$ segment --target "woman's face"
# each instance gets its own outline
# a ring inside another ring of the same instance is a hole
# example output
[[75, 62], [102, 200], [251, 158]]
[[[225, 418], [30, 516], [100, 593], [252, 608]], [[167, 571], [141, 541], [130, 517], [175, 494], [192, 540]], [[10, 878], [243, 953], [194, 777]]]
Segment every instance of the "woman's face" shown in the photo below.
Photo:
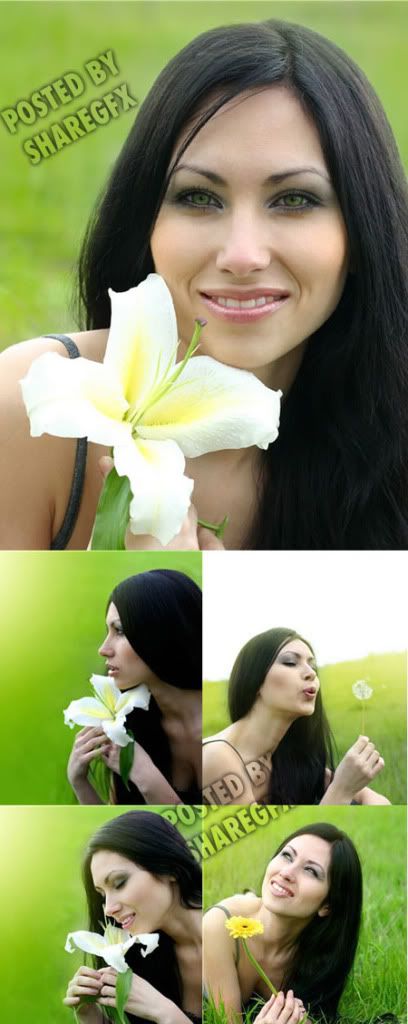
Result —
[[315, 709], [316, 698], [320, 685], [316, 670], [315, 657], [306, 643], [296, 638], [287, 643], [282, 647], [267, 674], [259, 692], [259, 697], [266, 706], [293, 718], [312, 715]]
[[286, 88], [276, 85], [256, 94], [250, 91], [226, 104], [201, 130], [185, 151], [171, 180], [151, 238], [151, 250], [156, 271], [163, 276], [172, 293], [181, 337], [185, 345], [192, 336], [195, 318], [203, 317], [208, 321], [201, 335], [200, 353], [210, 355], [224, 363], [254, 371], [272, 385], [275, 377], [293, 376], [300, 363], [307, 338], [332, 314], [341, 297], [348, 269], [347, 236], [345, 226], [324, 159], [316, 127], [296, 99]]
[[262, 902], [267, 909], [285, 916], [309, 920], [316, 915], [323, 917], [330, 913], [327, 898], [329, 891], [329, 872], [331, 860], [331, 845], [326, 841], [314, 835], [302, 835], [291, 839], [277, 855], [268, 864], [262, 886]]
[[94, 854], [91, 861], [91, 871], [94, 887], [103, 896], [105, 915], [113, 918], [118, 925], [133, 934], [148, 933], [158, 930], [177, 897], [175, 886], [168, 877], [160, 878], [153, 875], [122, 855], [106, 850], [101, 850]]
[[153, 674], [150, 669], [134, 650], [124, 634], [118, 611], [114, 604], [110, 603], [106, 617], [107, 631], [107, 636], [98, 652], [101, 656], [105, 658], [108, 675], [120, 690], [125, 690], [143, 684], [147, 684], [151, 681]]

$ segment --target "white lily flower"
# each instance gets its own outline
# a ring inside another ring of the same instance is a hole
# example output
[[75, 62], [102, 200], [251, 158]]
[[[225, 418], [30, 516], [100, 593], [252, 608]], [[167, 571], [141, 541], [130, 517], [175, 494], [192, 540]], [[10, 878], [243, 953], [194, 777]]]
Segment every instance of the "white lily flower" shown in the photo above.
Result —
[[151, 694], [147, 686], [142, 685], [122, 693], [116, 686], [113, 681], [104, 676], [92, 675], [90, 681], [96, 696], [73, 700], [64, 712], [64, 722], [72, 728], [75, 724], [85, 726], [100, 726], [111, 741], [122, 747], [133, 741], [126, 731], [125, 724], [126, 715], [135, 708], [148, 709]]
[[372, 696], [373, 690], [366, 682], [365, 680], [357, 680], [352, 686], [352, 691], [355, 697], [360, 700], [364, 700], [368, 699]]
[[105, 929], [103, 935], [86, 931], [78, 931], [68, 934], [65, 946], [66, 951], [72, 953], [77, 948], [100, 957], [110, 966], [121, 974], [128, 970], [128, 965], [124, 958], [125, 953], [133, 944], [141, 944], [147, 948], [140, 951], [144, 958], [158, 947], [159, 939], [159, 933], [132, 935], [128, 932], [109, 924]]
[[130, 527], [134, 533], [150, 533], [166, 545], [178, 531], [188, 510], [193, 482], [184, 476], [185, 458], [225, 449], [238, 449], [254, 445], [265, 448], [277, 438], [281, 393], [266, 388], [252, 373], [223, 365], [210, 357], [196, 356], [190, 360], [197, 344], [192, 342], [183, 361], [176, 365], [178, 339], [176, 318], [170, 292], [160, 275], [150, 274], [143, 283], [123, 293], [109, 292], [112, 304], [112, 321], [103, 364], [80, 357], [71, 361], [55, 353], [46, 353], [34, 361], [21, 385], [33, 437], [48, 433], [64, 437], [85, 437], [98, 444], [112, 446], [114, 462], [118, 475], [129, 477], [133, 496]]

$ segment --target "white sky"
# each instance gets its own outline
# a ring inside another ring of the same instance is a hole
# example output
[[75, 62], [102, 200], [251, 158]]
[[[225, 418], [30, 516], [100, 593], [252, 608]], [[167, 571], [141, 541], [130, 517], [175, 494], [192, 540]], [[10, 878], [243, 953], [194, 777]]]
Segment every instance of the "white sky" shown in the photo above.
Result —
[[204, 598], [204, 651], [203, 658], [204, 680], [228, 678], [235, 657], [245, 642], [255, 634], [277, 626], [286, 626], [299, 632], [313, 644], [319, 665], [362, 657], [369, 653], [405, 650], [407, 646], [407, 602], [408, 552], [311, 552], [305, 551], [241, 552], [205, 552], [203, 556]]

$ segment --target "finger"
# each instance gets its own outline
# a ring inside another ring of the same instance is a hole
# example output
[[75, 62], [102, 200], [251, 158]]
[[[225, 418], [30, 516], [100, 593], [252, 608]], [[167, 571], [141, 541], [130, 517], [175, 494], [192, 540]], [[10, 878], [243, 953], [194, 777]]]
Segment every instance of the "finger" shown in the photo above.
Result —
[[110, 747], [110, 744], [105, 734], [102, 734], [96, 737], [88, 738], [84, 738], [81, 742], [77, 744], [76, 749], [78, 753], [87, 753], [99, 747], [104, 746]]
[[293, 990], [289, 990], [287, 994], [286, 993], [285, 1004], [279, 1018], [279, 1024], [288, 1024], [292, 1017], [295, 1010], [295, 1003]]
[[114, 998], [115, 996], [115, 987], [114, 985], [104, 984], [101, 989], [100, 996], [105, 997]]
[[73, 980], [76, 980], [83, 975], [95, 978], [99, 980], [100, 976], [100, 971], [96, 969], [83, 965], [77, 972]]
[[359, 736], [355, 744], [353, 749], [357, 754], [361, 754], [364, 750], [370, 739], [366, 736]]
[[63, 1004], [69, 1006], [77, 1005], [80, 1001], [79, 997], [68, 997], [68, 996], [63, 999]]
[[104, 481], [115, 464], [112, 458], [108, 456], [102, 456], [98, 461], [98, 468]]
[[373, 743], [369, 740], [365, 748], [362, 753], [363, 763], [367, 762], [367, 761], [370, 757], [374, 751], [375, 749], [374, 743]]
[[98, 1006], [99, 1005], [104, 1005], [114, 1007], [116, 1007], [116, 1000], [111, 998], [105, 997], [101, 997], [103, 998], [98, 998], [96, 1002]]
[[198, 527], [198, 541], [200, 550], [225, 550], [224, 544], [220, 538], [218, 538], [214, 532], [204, 527]]
[[257, 1017], [257, 1022], [264, 1021], [270, 1009], [271, 1009], [276, 998], [274, 993], [266, 1003], [265, 1003]]

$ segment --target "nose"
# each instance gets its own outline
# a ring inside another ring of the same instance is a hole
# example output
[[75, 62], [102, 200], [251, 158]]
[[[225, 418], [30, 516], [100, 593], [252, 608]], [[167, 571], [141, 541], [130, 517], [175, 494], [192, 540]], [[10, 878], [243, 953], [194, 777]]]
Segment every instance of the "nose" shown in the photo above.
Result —
[[113, 651], [113, 647], [112, 642], [108, 634], [100, 647], [98, 651], [99, 655], [104, 657], [108, 657], [112, 655]]
[[221, 271], [228, 271], [236, 277], [245, 277], [251, 273], [267, 269], [271, 261], [271, 248], [270, 241], [265, 235], [265, 225], [260, 223], [258, 217], [252, 212], [237, 211], [229, 220], [224, 221], [224, 229], [225, 233], [222, 244], [220, 244], [216, 260], [217, 269]]
[[309, 681], [314, 681], [316, 678], [316, 671], [313, 666], [308, 663], [307, 662], [305, 667], [304, 674], [304, 678], [308, 680]]
[[121, 911], [121, 904], [116, 893], [106, 894], [104, 905], [105, 913], [108, 916], [113, 916]]

